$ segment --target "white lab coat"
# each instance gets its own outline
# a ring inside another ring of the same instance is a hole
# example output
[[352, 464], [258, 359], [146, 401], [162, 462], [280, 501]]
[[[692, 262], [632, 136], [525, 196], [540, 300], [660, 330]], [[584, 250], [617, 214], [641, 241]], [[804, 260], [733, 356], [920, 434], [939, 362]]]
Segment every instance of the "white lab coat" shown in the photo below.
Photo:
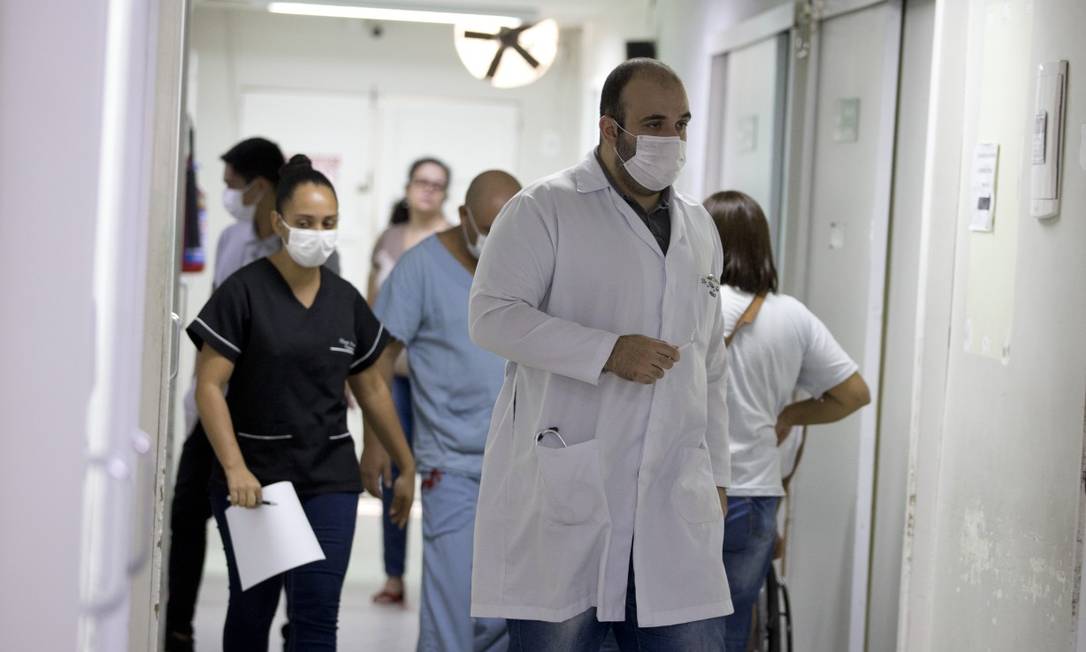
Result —
[[[665, 626], [731, 614], [732, 608], [722, 560], [723, 519], [715, 486], [727, 486], [730, 480], [724, 330], [717, 292], [704, 277], [721, 273], [723, 251], [712, 221], [701, 205], [673, 192], [671, 202], [672, 234], [666, 259], [644, 223], [608, 182], [593, 152], [579, 165], [538, 182], [512, 198], [496, 222], [479, 263], [470, 299], [470, 331], [475, 342], [510, 361], [494, 411], [486, 448], [476, 525], [472, 598], [472, 615], [560, 622], [595, 606], [600, 621], [624, 621], [627, 581], [632, 549], [640, 627]], [[680, 347], [681, 359], [656, 385], [640, 385], [601, 371], [618, 337], [626, 333], [657, 337]], [[546, 428], [558, 428], [567, 448], [537, 446], [536, 435]]]

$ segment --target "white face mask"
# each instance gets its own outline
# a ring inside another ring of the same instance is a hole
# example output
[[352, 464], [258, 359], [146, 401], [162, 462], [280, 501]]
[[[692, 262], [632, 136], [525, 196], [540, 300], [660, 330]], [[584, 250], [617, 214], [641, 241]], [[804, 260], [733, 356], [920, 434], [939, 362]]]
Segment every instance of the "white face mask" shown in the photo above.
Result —
[[338, 229], [322, 230], [293, 228], [280, 218], [284, 226], [288, 231], [288, 237], [284, 245], [290, 257], [300, 266], [310, 268], [322, 266], [334, 252], [338, 238]]
[[477, 260], [480, 258], [487, 236], [480, 231], [469, 208], [465, 206], [467, 217], [467, 221], [476, 235], [474, 244], [468, 236], [466, 229], [464, 230], [465, 242], [470, 254]]
[[222, 199], [224, 207], [230, 215], [239, 221], [246, 222], [250, 222], [253, 220], [257, 206], [261, 198], [259, 198], [250, 205], [245, 205], [243, 196], [252, 186], [255, 181], [242, 189], [233, 189], [228, 187], [224, 189]]
[[[650, 191], [658, 192], [672, 185], [684, 166], [686, 158], [686, 142], [677, 136], [663, 137], [644, 135], [636, 135], [636, 148], [634, 156], [624, 162], [615, 148], [616, 155], [632, 178], [639, 184]], [[615, 121], [617, 128], [629, 135], [633, 135]]]

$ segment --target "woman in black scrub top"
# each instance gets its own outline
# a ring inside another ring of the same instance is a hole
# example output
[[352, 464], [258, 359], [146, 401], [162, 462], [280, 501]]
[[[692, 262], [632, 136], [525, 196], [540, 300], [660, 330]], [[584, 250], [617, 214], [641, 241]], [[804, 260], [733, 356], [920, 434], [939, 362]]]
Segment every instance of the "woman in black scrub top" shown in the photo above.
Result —
[[[274, 228], [285, 244], [280, 251], [240, 269], [218, 288], [187, 332], [198, 348], [196, 398], [199, 415], [219, 461], [212, 476], [212, 507], [227, 554], [230, 594], [223, 639], [223, 652], [266, 651], [280, 592], [285, 588], [290, 626], [285, 650], [335, 650], [339, 600], [354, 533], [358, 495], [362, 490], [359, 462], [346, 423], [345, 382], [349, 385], [381, 442], [404, 471], [395, 483], [394, 522], [406, 525], [413, 496], [414, 463], [398, 421], [390, 393], [374, 365], [389, 337], [354, 286], [320, 267], [335, 248], [338, 205], [332, 184], [300, 154], [283, 168], [273, 215]], [[261, 485], [291, 480], [326, 557], [241, 591], [225, 511], [229, 505], [261, 509]]]

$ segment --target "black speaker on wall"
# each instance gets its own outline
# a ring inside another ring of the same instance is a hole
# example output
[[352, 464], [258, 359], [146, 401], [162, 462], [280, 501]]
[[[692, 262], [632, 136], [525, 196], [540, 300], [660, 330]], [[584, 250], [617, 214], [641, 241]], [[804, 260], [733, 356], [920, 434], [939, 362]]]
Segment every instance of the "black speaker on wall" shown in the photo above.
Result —
[[626, 58], [628, 59], [644, 57], [656, 59], [656, 45], [655, 41], [647, 40], [649, 41], [626, 41]]

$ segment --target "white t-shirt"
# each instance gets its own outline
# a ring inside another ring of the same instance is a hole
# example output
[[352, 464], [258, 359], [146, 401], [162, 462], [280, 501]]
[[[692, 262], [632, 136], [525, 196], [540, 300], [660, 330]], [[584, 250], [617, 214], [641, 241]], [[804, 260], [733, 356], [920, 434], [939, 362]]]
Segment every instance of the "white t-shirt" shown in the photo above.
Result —
[[[817, 398], [858, 371], [857, 365], [843, 350], [823, 323], [798, 300], [786, 295], [769, 294], [754, 322], [740, 329], [729, 347], [729, 382], [727, 396], [729, 416], [732, 483], [728, 490], [730, 496], [784, 496], [781, 471], [781, 453], [777, 445], [775, 430], [778, 414], [792, 401], [797, 388]], [[726, 334], [730, 334], [741, 316], [750, 305], [754, 295], [723, 285], [721, 302]]]

